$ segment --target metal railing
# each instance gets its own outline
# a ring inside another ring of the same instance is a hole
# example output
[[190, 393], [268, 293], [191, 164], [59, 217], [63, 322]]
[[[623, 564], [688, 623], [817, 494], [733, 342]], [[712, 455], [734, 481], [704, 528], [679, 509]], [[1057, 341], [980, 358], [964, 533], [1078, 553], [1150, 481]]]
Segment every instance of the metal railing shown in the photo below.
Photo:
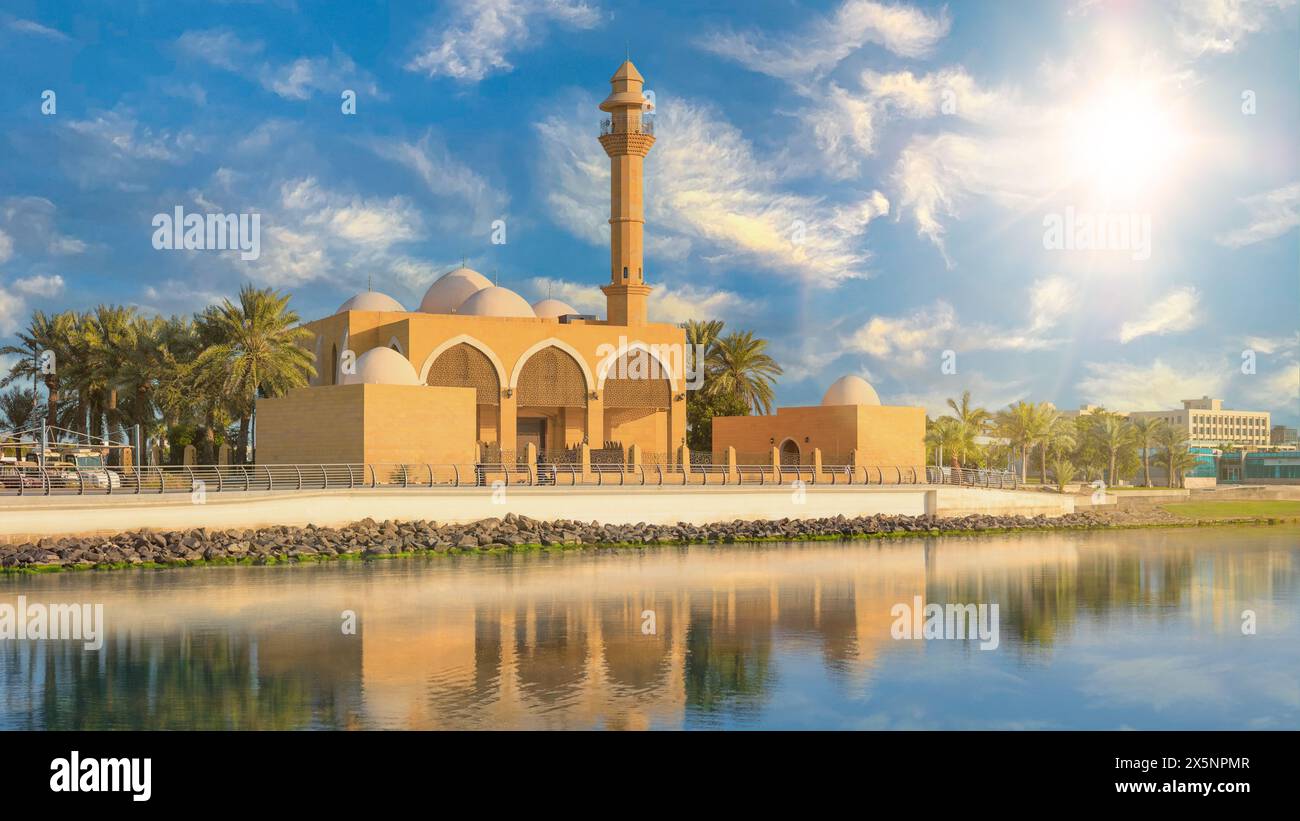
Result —
[[650, 118], [643, 118], [638, 126], [629, 129], [610, 118], [603, 118], [600, 123], [600, 136], [627, 133], [655, 136], [654, 120]]
[[592, 463], [585, 471], [580, 464], [561, 462], [524, 463], [494, 462], [454, 464], [293, 464], [154, 466], [70, 469], [8, 464], [0, 466], [0, 496], [122, 495], [370, 489], [541, 486], [618, 486], [631, 487], [757, 485], [789, 485], [796, 481], [814, 485], [891, 486], [950, 485], [991, 488], [1013, 488], [1018, 485], [1014, 474], [1004, 471], [913, 466], [874, 466], [824, 465], [819, 471], [812, 465], [742, 464], [729, 468], [724, 464], [666, 464], [660, 462], [636, 465]]

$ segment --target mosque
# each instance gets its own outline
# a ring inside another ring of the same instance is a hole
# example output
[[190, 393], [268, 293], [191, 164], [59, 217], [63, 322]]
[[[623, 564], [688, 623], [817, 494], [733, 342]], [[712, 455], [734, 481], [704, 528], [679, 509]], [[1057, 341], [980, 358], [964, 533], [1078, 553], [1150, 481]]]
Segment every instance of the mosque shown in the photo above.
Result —
[[[643, 271], [643, 160], [656, 142], [642, 75], [626, 60], [612, 77], [598, 138], [611, 162], [610, 263], [604, 320], [581, 312], [551, 297], [532, 303], [463, 265], [434, 281], [414, 311], [383, 293], [368, 291], [352, 296], [331, 316], [309, 322], [318, 373], [310, 385], [282, 397], [257, 400], [257, 462], [270, 464], [413, 463], [442, 464], [513, 463], [530, 454], [547, 461], [572, 461], [581, 449], [620, 460], [634, 448], [645, 463], [673, 464], [681, 458], [686, 439], [685, 331], [677, 325], [647, 321], [647, 302], [651, 290]], [[857, 428], [869, 426], [852, 404], [816, 409], [782, 409], [774, 416], [715, 420], [715, 449], [732, 445], [748, 453], [764, 442], [778, 443], [785, 458], [816, 446], [813, 436], [843, 444], [845, 454], [861, 444]], [[868, 384], [835, 394], [834, 402], [872, 401], [866, 414], [879, 423], [879, 402]], [[912, 449], [921, 463], [924, 411], [908, 408], [921, 423]], [[650, 356], [658, 366], [647, 370], [630, 362]]]

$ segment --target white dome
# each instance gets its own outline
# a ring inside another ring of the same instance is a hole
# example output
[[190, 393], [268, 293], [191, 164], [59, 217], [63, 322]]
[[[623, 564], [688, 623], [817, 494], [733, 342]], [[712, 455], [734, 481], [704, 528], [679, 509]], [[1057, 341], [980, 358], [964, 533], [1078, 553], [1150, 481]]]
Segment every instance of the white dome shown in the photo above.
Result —
[[336, 310], [336, 314], [351, 310], [359, 311], [405, 312], [405, 308], [397, 301], [388, 295], [378, 292], [368, 291], [357, 294], [346, 301]]
[[561, 316], [580, 313], [569, 304], [553, 298], [546, 298], [532, 304], [532, 309], [537, 316], [543, 318], [557, 318]]
[[874, 388], [865, 380], [855, 375], [845, 375], [833, 383], [826, 391], [821, 402], [822, 406], [845, 405], [881, 405], [880, 400]]
[[497, 286], [492, 286], [476, 292], [458, 307], [457, 313], [463, 315], [502, 317], [536, 317], [533, 309], [520, 295], [509, 289]]
[[341, 384], [421, 385], [418, 375], [410, 361], [400, 353], [388, 347], [377, 347], [367, 351], [358, 357], [354, 374], [341, 374]]
[[481, 274], [467, 267], [460, 267], [444, 275], [434, 282], [425, 293], [419, 308], [420, 312], [443, 314], [455, 313], [461, 304], [478, 291], [491, 287], [492, 283]]

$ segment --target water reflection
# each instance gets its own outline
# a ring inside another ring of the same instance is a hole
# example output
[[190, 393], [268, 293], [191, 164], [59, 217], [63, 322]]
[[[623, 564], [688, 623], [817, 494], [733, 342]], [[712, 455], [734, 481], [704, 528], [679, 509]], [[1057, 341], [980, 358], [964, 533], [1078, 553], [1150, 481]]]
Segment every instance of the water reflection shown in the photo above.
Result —
[[[1033, 535], [895, 542], [655, 549], [642, 553], [568, 553], [400, 560], [363, 564], [9, 577], [0, 580], [0, 601], [103, 602], [110, 633], [101, 651], [84, 652], [79, 642], [0, 641], [0, 728], [340, 728], [975, 727], [1165, 727], [1300, 726], [1297, 528]], [[915, 596], [937, 603], [999, 603], [1002, 636], [999, 650], [981, 653], [974, 642], [894, 641], [890, 608]], [[1259, 634], [1244, 637], [1239, 626], [1243, 609], [1255, 610]], [[342, 613], [358, 615], [357, 635], [342, 632]]]

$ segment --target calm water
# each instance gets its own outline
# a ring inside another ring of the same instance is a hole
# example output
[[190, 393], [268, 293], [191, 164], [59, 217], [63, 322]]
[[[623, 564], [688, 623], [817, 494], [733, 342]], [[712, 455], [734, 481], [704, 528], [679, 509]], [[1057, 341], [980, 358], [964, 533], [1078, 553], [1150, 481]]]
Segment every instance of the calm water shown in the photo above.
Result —
[[[108, 636], [102, 650], [86, 652], [80, 642], [0, 641], [0, 729], [139, 728], [1298, 728], [1300, 720], [1300, 527], [1275, 527], [935, 539], [892, 542], [652, 549], [642, 553], [565, 553], [480, 557], [448, 557], [287, 567], [229, 567], [147, 572], [78, 573], [0, 578], [0, 601], [103, 602]], [[935, 603], [998, 603], [1001, 646], [988, 652], [969, 641], [901, 641], [890, 638], [891, 608], [918, 596]], [[1242, 635], [1242, 610], [1256, 613], [1257, 634]], [[342, 612], [357, 615], [357, 634], [344, 635]], [[642, 632], [647, 609], [655, 612], [654, 633]]]

